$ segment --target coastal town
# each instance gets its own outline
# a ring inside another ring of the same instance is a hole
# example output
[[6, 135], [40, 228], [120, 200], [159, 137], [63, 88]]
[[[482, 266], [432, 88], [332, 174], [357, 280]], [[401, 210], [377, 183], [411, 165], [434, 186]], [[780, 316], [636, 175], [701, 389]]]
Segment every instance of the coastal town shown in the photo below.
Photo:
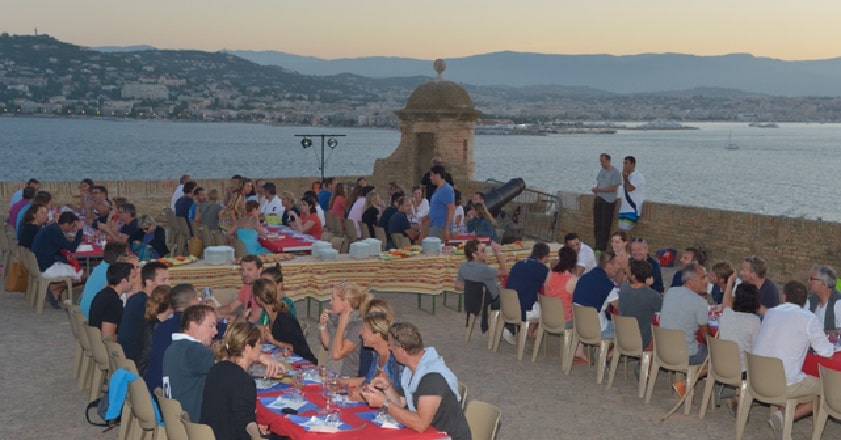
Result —
[[[393, 111], [399, 109], [414, 88], [430, 78], [425, 76], [374, 79], [351, 74], [328, 76], [307, 76], [276, 66], [260, 65], [226, 53], [179, 50], [98, 51], [59, 41], [47, 35], [12, 35], [0, 33], [0, 115], [158, 119], [209, 121], [254, 122], [287, 125], [363, 127], [396, 127], [399, 122]], [[466, 89], [485, 118], [506, 120], [513, 123], [580, 127], [584, 123], [601, 123], [599, 134], [609, 131], [611, 121], [662, 121], [827, 122], [841, 122], [841, 97], [780, 97], [748, 93], [737, 90], [708, 88], [647, 94], [621, 94], [574, 86], [534, 86], [517, 88], [500, 86], [474, 86], [465, 84]]]

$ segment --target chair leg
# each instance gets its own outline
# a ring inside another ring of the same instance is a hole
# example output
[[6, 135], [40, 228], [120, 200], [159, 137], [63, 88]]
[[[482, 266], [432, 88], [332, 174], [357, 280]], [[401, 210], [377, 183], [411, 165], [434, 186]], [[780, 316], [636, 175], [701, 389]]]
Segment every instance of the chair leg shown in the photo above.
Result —
[[797, 405], [796, 401], [792, 400], [787, 400], [784, 412], [783, 439], [790, 439], [795, 409]]
[[820, 440], [826, 424], [828, 417], [828, 412], [824, 405], [823, 399], [821, 397], [819, 406], [815, 406], [816, 410], [814, 414], [813, 423], [813, 431], [812, 440]]
[[519, 325], [520, 330], [520, 334], [518, 336], [517, 357], [518, 361], [522, 359], [527, 338], [529, 323], [528, 321], [524, 321]]
[[475, 323], [476, 316], [472, 313], [468, 313], [467, 316], [467, 325], [465, 337], [465, 342], [469, 342], [469, 340], [470, 340]]
[[570, 347], [572, 343], [572, 330], [568, 329], [563, 332], [561, 339], [561, 355], [560, 353], [561, 361], [561, 368], [563, 372], [566, 367], [566, 363], [569, 356], [574, 356], [574, 351], [570, 353]]
[[494, 337], [496, 334], [496, 328], [500, 319], [500, 310], [490, 310], [489, 315], [488, 348], [490, 351], [493, 347], [495, 341]]
[[81, 391], [89, 388], [90, 367], [92, 359], [88, 355], [83, 353], [81, 369], [77, 387], [78, 390]]
[[[538, 326], [532, 357], [532, 363], [536, 362], [540, 347], [544, 336], [543, 324], [541, 321]], [[548, 346], [548, 341], [547, 344]]]
[[98, 366], [94, 366], [94, 369], [90, 386], [89, 395], [89, 401], [92, 401], [99, 397], [102, 389], [103, 377], [103, 372]]
[[699, 419], [704, 419], [708, 405], [712, 412], [714, 409], [714, 399], [712, 399], [712, 395], [716, 380], [708, 373], [701, 402], [700, 403]]
[[127, 401], [123, 406], [120, 421], [120, 426], [118, 434], [118, 440], [124, 440], [128, 438], [129, 432], [129, 428], [131, 420], [131, 409]]
[[[608, 373], [608, 381], [605, 389], [611, 389], [615, 378], [616, 372], [618, 368], [620, 359], [623, 355], [616, 350], [615, 350], [612, 357], [610, 365], [610, 369]], [[627, 363], [627, 356], [626, 358], [626, 365]]]
[[742, 440], [753, 399], [747, 389], [747, 381], [742, 381], [739, 392], [740, 397], [737, 409], [736, 434], [736, 440]]
[[77, 342], [76, 346], [73, 365], [74, 365], [73, 374], [72, 378], [78, 379], [80, 375], [81, 369], [82, 359], [84, 355], [83, 351], [80, 345], [79, 346]]
[[649, 377], [646, 392], [646, 404], [649, 404], [653, 393], [653, 389], [656, 382], [656, 379], [659, 372], [659, 363], [655, 355], [652, 360], [651, 373]]
[[638, 389], [638, 397], [642, 399], [645, 395], [646, 387], [648, 382], [652, 356], [652, 352], [646, 352], [644, 351], [641, 357], [640, 362], [640, 375]]
[[499, 315], [496, 323], [494, 328], [495, 332], [493, 336], [493, 352], [497, 352], [500, 344], [505, 322], [502, 322], [501, 315]]
[[607, 353], [611, 344], [611, 340], [603, 340], [600, 344], [599, 362], [596, 369], [597, 370], [596, 375], [596, 381], [600, 386], [603, 381], [605, 369], [606, 369]]
[[566, 356], [564, 370], [564, 374], [568, 376], [570, 373], [573, 362], [573, 360], [578, 343], [579, 340], [577, 335], [573, 330], [567, 331], [572, 334], [571, 336], [570, 343], [566, 350], [567, 355]]
[[686, 380], [686, 399], [684, 405], [684, 414], [689, 415], [691, 409], [691, 405], [694, 397], [695, 380], [698, 375], [699, 371], [698, 367], [691, 367], [687, 369], [685, 380]]

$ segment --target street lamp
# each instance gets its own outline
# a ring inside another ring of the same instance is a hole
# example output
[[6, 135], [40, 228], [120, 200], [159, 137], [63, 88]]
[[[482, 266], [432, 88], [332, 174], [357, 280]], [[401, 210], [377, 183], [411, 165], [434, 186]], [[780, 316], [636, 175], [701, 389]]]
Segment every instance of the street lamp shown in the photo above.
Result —
[[303, 134], [299, 135], [297, 134], [293, 136], [302, 138], [300, 142], [303, 149], [306, 149], [312, 147], [312, 141], [310, 138], [320, 137], [321, 141], [321, 149], [319, 158], [320, 164], [319, 168], [320, 172], [321, 182], [325, 179], [324, 175], [325, 169], [325, 139], [327, 139], [326, 145], [332, 150], [336, 148], [338, 145], [337, 137], [343, 137], [347, 135], [343, 134]]

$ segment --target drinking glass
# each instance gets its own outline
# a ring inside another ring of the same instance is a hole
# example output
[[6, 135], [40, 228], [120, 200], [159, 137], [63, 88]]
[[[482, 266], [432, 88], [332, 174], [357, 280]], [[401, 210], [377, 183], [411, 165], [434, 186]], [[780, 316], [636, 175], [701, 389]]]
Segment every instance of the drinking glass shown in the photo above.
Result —
[[303, 391], [305, 383], [304, 378], [302, 374], [298, 374], [294, 376], [292, 385], [295, 391], [296, 396], [296, 400], [303, 401], [304, 399]]
[[282, 358], [283, 361], [288, 363], [291, 355], [291, 349], [288, 347], [281, 347], [280, 350], [280, 354]]

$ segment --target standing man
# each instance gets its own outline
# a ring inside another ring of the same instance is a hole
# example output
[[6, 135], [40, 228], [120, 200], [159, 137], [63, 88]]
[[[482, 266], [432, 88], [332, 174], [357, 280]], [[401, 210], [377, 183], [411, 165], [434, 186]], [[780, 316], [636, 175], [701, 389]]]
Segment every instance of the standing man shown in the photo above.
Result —
[[333, 186], [335, 181], [335, 177], [329, 177], [331, 178], [326, 178], [322, 184], [322, 188], [318, 191], [318, 203], [323, 211], [329, 211], [329, 202], [332, 195]]
[[623, 230], [631, 230], [637, 222], [642, 212], [644, 197], [645, 180], [643, 175], [635, 170], [636, 160], [634, 156], [627, 156], [624, 158], [622, 175], [623, 181], [623, 192], [621, 198], [621, 205], [618, 216], [619, 220], [618, 227]]
[[441, 239], [444, 244], [449, 238], [449, 231], [451, 227], [455, 210], [455, 193], [450, 183], [446, 181], [445, 177], [447, 174], [443, 166], [439, 165], [434, 165], [429, 172], [429, 179], [437, 188], [430, 199], [429, 226], [429, 236], [442, 238]]
[[184, 193], [183, 189], [186, 182], [191, 180], [191, 176], [188, 174], [183, 174], [179, 180], [179, 185], [175, 189], [171, 198], [171, 209], [175, 212], [175, 205], [178, 199], [182, 197]]
[[580, 277], [580, 276], [594, 268], [596, 265], [595, 255], [592, 248], [582, 242], [577, 234], [572, 232], [565, 235], [564, 240], [565, 245], [575, 251], [577, 255], [576, 271], [576, 275]]
[[593, 209], [593, 222], [595, 242], [595, 248], [600, 251], [606, 250], [609, 239], [613, 217], [615, 213], [615, 204], [617, 197], [617, 190], [622, 183], [622, 177], [619, 171], [611, 165], [611, 156], [606, 153], [600, 153], [600, 162], [601, 168], [597, 176], [596, 186], [591, 189], [594, 196]]
[[747, 282], [755, 285], [759, 291], [760, 307], [757, 313], [763, 317], [766, 311], [780, 304], [780, 296], [776, 285], [773, 281], [766, 279], [767, 265], [766, 261], [760, 257], [754, 256], [744, 259], [739, 275], [743, 282]]
[[809, 285], [813, 292], [808, 298], [805, 308], [807, 308], [815, 314], [825, 331], [841, 328], [841, 297], [841, 293], [835, 288], [837, 276], [835, 271], [831, 266], [823, 265], [817, 265], [812, 267], [809, 280]]
[[[427, 198], [431, 200], [432, 196], [439, 186], [433, 182], [431, 178], [431, 172], [426, 172], [422, 178], [421, 184], [425, 186], [425, 194]], [[443, 160], [441, 156], [433, 156], [431, 160], [431, 167], [439, 166], [443, 167]], [[453, 186], [454, 182], [451, 175], [445, 172], [443, 175], [444, 180], [451, 186]]]

